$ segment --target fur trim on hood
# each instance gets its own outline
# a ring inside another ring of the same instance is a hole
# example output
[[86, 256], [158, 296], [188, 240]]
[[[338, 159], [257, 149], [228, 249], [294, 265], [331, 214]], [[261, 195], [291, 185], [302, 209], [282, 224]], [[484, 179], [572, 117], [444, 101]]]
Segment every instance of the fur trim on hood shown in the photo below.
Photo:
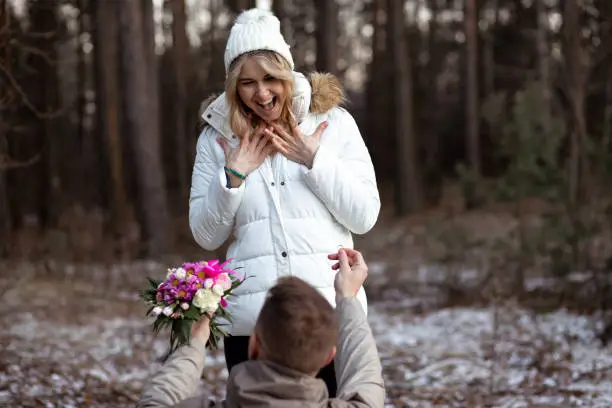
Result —
[[309, 79], [312, 89], [312, 96], [309, 111], [314, 114], [322, 114], [327, 112], [333, 108], [345, 102], [345, 97], [344, 92], [339, 80], [333, 74], [325, 73], [315, 73], [310, 74]]
[[[306, 90], [299, 86], [298, 81], [305, 77], [301, 74], [295, 73], [297, 93], [302, 92], [308, 92], [311, 94], [298, 99], [298, 104], [308, 104], [303, 107], [304, 111], [313, 114], [323, 114], [346, 101], [343, 89], [338, 78], [331, 74], [325, 73], [313, 72], [306, 78], [310, 89]], [[217, 100], [222, 97], [225, 99], [225, 93], [220, 94], [213, 94], [206, 98], [202, 103], [199, 110], [199, 115], [200, 119], [199, 126], [200, 132], [206, 125], [215, 125], [208, 121], [206, 112], [213, 103], [222, 102]], [[294, 96], [294, 110], [298, 110], [302, 108], [296, 106], [296, 99]], [[300, 121], [302, 120], [305, 115], [301, 115]], [[296, 116], [300, 117], [297, 113]]]

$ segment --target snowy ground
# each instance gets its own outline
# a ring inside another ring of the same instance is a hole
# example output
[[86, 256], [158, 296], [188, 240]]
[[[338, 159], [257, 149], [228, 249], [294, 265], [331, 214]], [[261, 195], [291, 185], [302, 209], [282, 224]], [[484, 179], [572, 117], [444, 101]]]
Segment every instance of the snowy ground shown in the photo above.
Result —
[[[371, 301], [369, 318], [376, 336], [385, 372], [389, 407], [612, 407], [612, 347], [603, 347], [595, 337], [599, 329], [596, 319], [559, 310], [552, 313], [536, 315], [520, 308], [506, 305], [495, 308], [457, 307], [423, 311], [420, 300], [415, 298], [394, 302], [385, 298]], [[131, 283], [99, 278], [109, 273], [73, 270], [64, 281], [33, 279], [26, 270], [19, 281], [11, 278], [0, 282], [2, 290], [0, 346], [0, 406], [23, 407], [132, 407], [143, 382], [158, 365], [155, 359], [164, 353], [166, 338], [153, 338], [142, 315], [143, 311]], [[221, 351], [210, 355], [202, 384], [202, 389], [221, 398], [226, 374]], [[138, 267], [148, 274], [157, 268], [155, 264], [145, 264]], [[118, 266], [111, 275], [125, 276], [125, 271]]]
[[425, 407], [431, 406], [562, 407], [578, 406], [599, 407], [612, 407], [612, 377], [609, 371], [612, 367], [612, 348], [601, 348], [595, 337], [595, 327], [591, 319], [561, 311], [543, 315], [534, 315], [517, 308], [482, 309], [470, 308], [446, 308], [424, 315], [412, 315], [405, 313], [411, 307], [408, 302], [404, 305], [375, 304], [370, 321], [377, 336], [378, 348], [386, 370], [388, 394], [396, 406]]

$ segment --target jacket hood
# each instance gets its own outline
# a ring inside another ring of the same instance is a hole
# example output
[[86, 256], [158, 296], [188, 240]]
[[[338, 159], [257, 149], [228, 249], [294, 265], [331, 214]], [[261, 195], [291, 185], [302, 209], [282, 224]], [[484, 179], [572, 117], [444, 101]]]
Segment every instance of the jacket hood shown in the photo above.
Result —
[[[298, 123], [305, 119], [308, 114], [322, 114], [327, 112], [344, 101], [344, 93], [339, 81], [334, 75], [327, 73], [311, 73], [308, 77], [298, 72], [293, 72], [294, 81], [293, 112]], [[200, 108], [203, 126], [211, 126], [227, 139], [231, 139], [232, 132], [229, 121], [229, 107], [224, 91], [221, 95], [214, 94], [205, 99]]]
[[251, 406], [275, 408], [279, 407], [293, 408], [301, 407], [310, 408], [327, 406], [328, 398], [327, 388], [323, 380], [315, 378], [268, 361], [252, 360], [240, 364], [233, 369], [228, 382], [226, 403], [226, 407], [246, 407]]

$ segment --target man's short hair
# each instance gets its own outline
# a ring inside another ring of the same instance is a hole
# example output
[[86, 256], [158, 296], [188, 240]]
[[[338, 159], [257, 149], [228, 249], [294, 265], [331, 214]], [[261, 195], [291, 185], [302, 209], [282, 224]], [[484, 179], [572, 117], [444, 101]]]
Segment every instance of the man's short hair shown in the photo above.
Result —
[[266, 359], [286, 367], [308, 374], [316, 373], [323, 365], [336, 345], [338, 338], [338, 320], [334, 309], [326, 299], [313, 287], [297, 277], [284, 277], [279, 279], [278, 283], [270, 289], [256, 323], [255, 331]]

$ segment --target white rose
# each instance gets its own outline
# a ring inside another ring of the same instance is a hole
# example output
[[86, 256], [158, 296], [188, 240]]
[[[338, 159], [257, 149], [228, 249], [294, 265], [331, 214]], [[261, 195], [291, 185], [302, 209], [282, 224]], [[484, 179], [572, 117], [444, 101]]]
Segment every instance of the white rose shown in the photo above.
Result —
[[173, 309], [175, 309], [171, 306], [167, 306], [163, 309], [162, 313], [166, 316], [170, 316], [173, 312]]
[[205, 279], [203, 283], [204, 287], [204, 288], [209, 289], [213, 287], [214, 281], [212, 279], [208, 278], [206, 279]]
[[184, 279], [186, 276], [186, 271], [182, 268], [177, 268], [175, 272], [175, 277], [178, 279]]
[[220, 285], [219, 284], [215, 284], [212, 288], [212, 291], [219, 296], [223, 296], [224, 292], [225, 292], [224, 288]]
[[189, 304], [187, 303], [181, 303], [181, 305], [180, 305], [182, 309], [186, 311], [187, 310], [189, 309]]
[[159, 316], [162, 312], [163, 311], [162, 307], [158, 306], [156, 306], [151, 310], [151, 314], [154, 316]]
[[218, 308], [221, 297], [209, 289], [199, 289], [196, 293], [193, 299], [192, 304], [200, 309], [204, 313], [210, 312], [214, 314]]

